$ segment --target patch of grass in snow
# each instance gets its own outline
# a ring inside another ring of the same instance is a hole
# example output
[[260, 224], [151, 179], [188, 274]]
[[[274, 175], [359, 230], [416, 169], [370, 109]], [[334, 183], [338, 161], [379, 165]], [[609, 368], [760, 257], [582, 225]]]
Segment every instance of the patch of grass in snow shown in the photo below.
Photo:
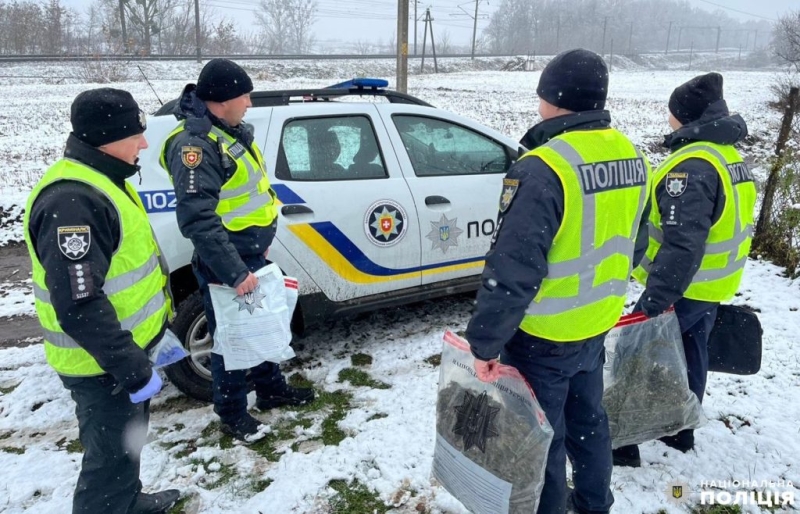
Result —
[[169, 509], [168, 514], [184, 514], [187, 506], [194, 496], [190, 494], [179, 499], [177, 503], [173, 507]]
[[5, 387], [0, 386], [0, 392], [4, 395], [10, 394], [12, 392], [19, 386], [19, 383], [13, 385]]
[[392, 387], [389, 384], [373, 379], [368, 373], [362, 370], [354, 368], [345, 368], [339, 372], [338, 379], [339, 382], [347, 381], [352, 385], [357, 387], [362, 386], [377, 389], [388, 389]]
[[273, 483], [272, 479], [266, 478], [268, 479], [254, 479], [251, 484], [251, 488], [253, 492], [258, 493], [262, 492], [266, 489]]
[[[177, 459], [181, 459], [190, 455], [194, 453], [197, 449], [196, 440], [189, 440], [185, 441], [186, 447], [182, 449], [175, 453], [174, 457]], [[182, 442], [178, 444], [183, 444]]]
[[357, 480], [348, 484], [345, 480], [332, 480], [328, 485], [338, 493], [329, 499], [330, 512], [336, 514], [368, 513], [383, 514], [387, 513], [391, 508], [383, 503], [375, 492], [371, 490]]
[[373, 363], [373, 359], [370, 355], [362, 353], [357, 353], [351, 356], [351, 364], [354, 366], [368, 366]]
[[207, 404], [183, 395], [179, 395], [168, 399], [161, 403], [151, 406], [151, 412], [182, 412], [194, 409], [205, 407]]
[[2, 440], [10, 438], [15, 432], [13, 431], [8, 431], [10, 432], [6, 432], [0, 433], [0, 440]]
[[381, 413], [375, 413], [366, 420], [367, 422], [379, 419], [387, 418], [389, 414]]
[[[208, 489], [213, 489], [221, 487], [230, 483], [233, 478], [237, 476], [237, 472], [233, 464], [221, 464], [218, 471], [210, 472], [215, 474], [217, 479], [210, 480], [206, 485]], [[216, 461], [212, 460], [210, 463], [203, 465], [208, 472], [208, 464]]]
[[436, 367], [440, 366], [441, 362], [441, 353], [433, 355], [432, 355], [425, 359], [424, 360], [424, 361], [432, 366]]
[[[310, 428], [313, 424], [313, 420], [301, 417], [293, 420], [282, 420], [275, 425], [270, 433], [266, 434], [264, 438], [248, 446], [251, 450], [255, 451], [269, 461], [276, 462], [280, 459], [280, 453], [276, 450], [279, 442], [291, 440], [297, 437], [295, 430], [296, 427]], [[293, 444], [291, 449], [295, 449]]]
[[25, 453], [25, 448], [15, 447], [0, 447], [0, 451], [11, 454], [16, 454], [20, 455]]
[[712, 505], [708, 506], [701, 506], [693, 507], [691, 511], [690, 510], [691, 514], [742, 514], [741, 506], [736, 505]]
[[300, 372], [296, 372], [289, 377], [287, 382], [290, 386], [298, 388], [311, 388], [314, 386], [313, 382], [309, 380]]
[[65, 448], [68, 453], [83, 453], [84, 449], [79, 439], [73, 439], [66, 444]]

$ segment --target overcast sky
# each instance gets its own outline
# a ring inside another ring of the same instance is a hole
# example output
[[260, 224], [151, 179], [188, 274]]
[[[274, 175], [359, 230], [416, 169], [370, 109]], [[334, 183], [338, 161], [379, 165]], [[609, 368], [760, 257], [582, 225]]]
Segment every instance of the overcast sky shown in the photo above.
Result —
[[[318, 19], [313, 29], [320, 43], [326, 46], [338, 41], [359, 41], [386, 42], [395, 31], [397, 4], [396, 0], [318, 0]], [[466, 45], [471, 41], [475, 0], [418, 0], [418, 18], [423, 19], [425, 7], [430, 7], [434, 21], [433, 25], [437, 41], [446, 30], [450, 33], [453, 44]], [[745, 13], [773, 19], [788, 10], [800, 8], [799, 0], [689, 0], [690, 4], [712, 11], [721, 7], [732, 16], [742, 19], [760, 19]], [[255, 29], [253, 10], [258, 0], [200, 0], [201, 8], [213, 8], [219, 16], [225, 16], [238, 23], [237, 32], [245, 33]], [[500, 5], [500, 0], [480, 0], [478, 27], [478, 34], [487, 25], [489, 16]], [[62, 0], [63, 4], [84, 12], [92, 0]], [[421, 50], [424, 25], [420, 20], [418, 28], [418, 43]], [[409, 37], [410, 49], [413, 53], [413, 23]], [[410, 0], [412, 14], [415, 0]]]

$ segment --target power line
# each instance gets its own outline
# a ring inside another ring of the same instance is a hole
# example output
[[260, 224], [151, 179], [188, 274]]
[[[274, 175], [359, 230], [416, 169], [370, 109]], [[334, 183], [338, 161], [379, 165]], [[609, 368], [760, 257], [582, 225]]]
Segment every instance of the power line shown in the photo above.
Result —
[[713, 2], [709, 0], [697, 0], [707, 4], [713, 5], [720, 8], [754, 17], [763, 19], [775, 22], [778, 20], [771, 18], [756, 14], [740, 10], [727, 6]]

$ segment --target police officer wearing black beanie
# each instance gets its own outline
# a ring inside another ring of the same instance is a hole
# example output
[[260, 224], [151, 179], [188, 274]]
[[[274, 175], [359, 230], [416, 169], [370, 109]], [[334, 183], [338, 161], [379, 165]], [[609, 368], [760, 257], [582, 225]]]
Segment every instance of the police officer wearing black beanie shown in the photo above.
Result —
[[[243, 68], [228, 59], [213, 59], [204, 66], [196, 84], [187, 84], [173, 112], [182, 123], [161, 145], [162, 161], [173, 180], [177, 199], [176, 216], [181, 233], [191, 240], [195, 250], [191, 263], [203, 296], [208, 332], [214, 335], [216, 320], [208, 289], [209, 283], [225, 284], [236, 289], [240, 295], [252, 292], [259, 283], [253, 272], [266, 265], [266, 254], [274, 238], [277, 224], [273, 194], [269, 186], [263, 159], [250, 128], [242, 120], [251, 103], [252, 81]], [[243, 442], [251, 443], [265, 436], [265, 426], [247, 411], [248, 378], [246, 370], [226, 370], [223, 356], [211, 353], [214, 407], [222, 422], [222, 430]], [[314, 400], [313, 389], [291, 387], [286, 382], [277, 364], [265, 362], [249, 371], [257, 393], [256, 407], [263, 410], [284, 405], [300, 405]], [[240, 198], [254, 214], [235, 222], [224, 223], [219, 210], [221, 196], [241, 189], [241, 181], [232, 186], [232, 177], [253, 177], [248, 169], [260, 169], [260, 184]]]
[[[663, 233], [663, 242], [654, 255], [650, 255], [642, 264], [649, 270], [643, 281], [638, 269], [634, 274], [646, 287], [635, 308], [653, 318], [674, 306], [681, 329], [688, 370], [689, 387], [699, 400], [703, 400], [709, 363], [707, 346], [719, 302], [703, 300], [697, 293], [684, 297], [695, 279], [707, 250], [707, 241], [712, 228], [720, 219], [727, 205], [739, 210], [742, 194], [726, 199], [723, 178], [708, 153], [688, 154], [673, 167], [671, 158], [680, 152], [691, 152], [694, 147], [706, 148], [706, 143], [730, 148], [747, 137], [747, 125], [740, 115], [731, 115], [723, 96], [723, 76], [713, 72], [695, 77], [675, 89], [668, 100], [669, 124], [674, 131], [665, 137], [664, 145], [671, 154], [655, 173], [654, 191], [660, 220], [651, 220]], [[665, 445], [682, 452], [687, 452], [694, 448], [694, 430], [685, 429], [672, 436], [660, 438]], [[614, 450], [614, 465], [638, 467], [641, 463], [638, 446], [626, 446]], [[754, 180], [742, 161], [736, 169], [745, 171], [735, 175], [734, 186], [745, 187]], [[749, 209], [751, 217], [753, 206], [741, 206], [744, 212]], [[724, 163], [720, 169], [729, 169]]]
[[[497, 378], [497, 359], [518, 369], [531, 385], [554, 430], [537, 514], [560, 514], [566, 512], [607, 513], [613, 502], [610, 486], [612, 459], [608, 419], [602, 406], [604, 337], [621, 315], [631, 265], [637, 265], [647, 245], [647, 190], [649, 166], [640, 151], [622, 134], [611, 127], [611, 116], [605, 108], [610, 77], [601, 56], [581, 48], [560, 53], [543, 69], [537, 89], [541, 121], [526, 133], [520, 143], [528, 149], [509, 170], [503, 185], [497, 229], [487, 256], [477, 303], [466, 331], [479, 379], [490, 382]], [[584, 233], [584, 227], [607, 226], [622, 226], [628, 242], [612, 250], [608, 246], [593, 252], [594, 233]], [[593, 271], [601, 267], [618, 278], [619, 291], [593, 296]], [[574, 492], [568, 494], [566, 479], [566, 456], [572, 460]], [[579, 274], [569, 270], [579, 265], [563, 258], [564, 251], [583, 256]], [[561, 299], [550, 295], [558, 278], [572, 281], [561, 290]], [[607, 251], [617, 255], [614, 272], [601, 255]], [[600, 302], [608, 302], [609, 308], [592, 307]], [[626, 169], [625, 176], [609, 171]], [[574, 206], [593, 205], [591, 209]]]
[[[67, 140], [64, 157], [49, 169], [32, 193], [32, 203], [25, 221], [26, 238], [32, 258], [44, 270], [45, 294], [37, 289], [37, 312], [45, 330], [45, 353], [76, 404], [80, 440], [85, 451], [73, 499], [73, 513], [150, 514], [166, 512], [179, 498], [178, 490], [168, 490], [152, 494], [143, 493], [139, 476], [141, 448], [133, 434], [143, 431], [141, 441], [144, 445], [149, 417], [149, 400], [161, 389], [161, 378], [152, 367], [146, 351], [161, 340], [167, 326], [166, 316], [154, 338], [139, 345], [129, 330], [123, 329], [120, 318], [111, 301], [107, 278], [113, 263], [117, 270], [126, 264], [115, 260], [127, 230], [142, 230], [122, 223], [118, 202], [123, 202], [128, 211], [139, 212], [126, 180], [139, 172], [138, 157], [140, 150], [147, 149], [145, 116], [129, 92], [108, 87], [81, 92], [72, 103], [70, 116], [72, 131]], [[42, 303], [51, 305], [62, 333], [84, 351], [57, 358], [50, 349], [57, 341], [48, 332], [47, 310]], [[114, 201], [110, 194], [115, 188], [122, 192]], [[86, 371], [87, 366], [99, 366], [99, 371]], [[140, 212], [146, 230], [146, 214]]]

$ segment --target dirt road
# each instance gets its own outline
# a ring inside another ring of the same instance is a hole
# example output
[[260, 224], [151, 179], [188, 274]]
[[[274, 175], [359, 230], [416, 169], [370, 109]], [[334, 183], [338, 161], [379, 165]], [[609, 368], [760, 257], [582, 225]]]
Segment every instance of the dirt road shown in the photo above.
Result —
[[[30, 277], [31, 265], [27, 250], [24, 243], [13, 243], [0, 248], [0, 287], [0, 295], [3, 286], [20, 287], [25, 287], [24, 282]], [[41, 337], [40, 327], [36, 318], [32, 316], [0, 316], [0, 348], [15, 346], [23, 346], [38, 343]]]

